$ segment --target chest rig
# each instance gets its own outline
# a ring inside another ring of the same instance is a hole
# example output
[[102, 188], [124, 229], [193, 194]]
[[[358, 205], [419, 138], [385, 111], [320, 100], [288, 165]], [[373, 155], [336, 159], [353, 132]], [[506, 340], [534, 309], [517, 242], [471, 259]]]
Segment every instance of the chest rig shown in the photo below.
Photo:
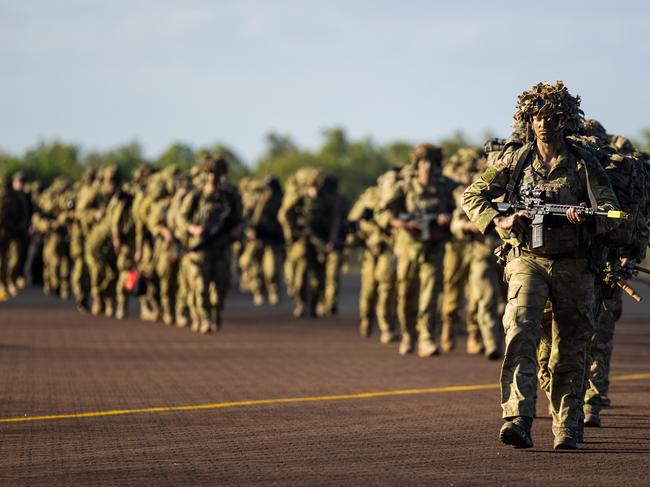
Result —
[[[551, 203], [576, 206], [584, 203], [595, 208], [596, 203], [589, 185], [586, 163], [568, 147], [568, 151], [553, 168], [547, 169], [537, 157], [533, 149], [533, 144], [529, 144], [521, 149], [521, 154], [511, 175], [506, 194], [507, 201], [514, 202], [518, 200], [521, 192], [533, 190], [546, 203]], [[522, 249], [536, 254], [551, 256], [561, 254], [576, 253], [582, 250], [586, 252], [588, 245], [588, 236], [584, 229], [584, 225], [573, 225], [564, 215], [555, 217], [546, 217], [542, 226], [535, 225], [535, 221], [519, 238], [522, 243]], [[532, 245], [540, 237], [532, 232], [542, 232], [543, 246]]]

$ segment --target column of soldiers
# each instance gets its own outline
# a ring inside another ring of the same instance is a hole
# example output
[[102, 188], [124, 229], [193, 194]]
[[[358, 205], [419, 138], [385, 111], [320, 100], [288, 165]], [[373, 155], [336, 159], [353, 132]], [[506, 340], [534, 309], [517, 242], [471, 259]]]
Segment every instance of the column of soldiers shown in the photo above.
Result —
[[[503, 442], [519, 448], [531, 447], [537, 384], [549, 398], [556, 448], [574, 448], [582, 440], [583, 426], [600, 426], [600, 410], [608, 405], [608, 380], [615, 322], [620, 318], [623, 280], [644, 257], [648, 244], [648, 154], [638, 153], [627, 139], [609, 135], [597, 121], [584, 119], [578, 100], [561, 84], [541, 83], [519, 96], [512, 138], [487, 144], [484, 152], [464, 148], [444, 161], [440, 147], [425, 143], [413, 147], [409, 164], [386, 171], [350, 207], [339, 191], [337, 177], [320, 168], [304, 167], [289, 177], [283, 190], [277, 178], [241, 180], [238, 190], [228, 183], [226, 161], [219, 156], [208, 156], [188, 173], [172, 167], [157, 171], [147, 164], [136, 168], [131, 181], [123, 182], [115, 166], [88, 170], [77, 184], [59, 178], [43, 192], [26, 191], [22, 175], [0, 181], [0, 292], [14, 296], [25, 284], [24, 265], [40, 241], [44, 254], [43, 291], [67, 299], [71, 293], [80, 309], [123, 319], [128, 313], [129, 292], [137, 291], [141, 318], [209, 333], [220, 328], [232, 274], [238, 273], [240, 289], [251, 293], [255, 306], [280, 303], [282, 279], [294, 303], [293, 316], [327, 316], [337, 314], [340, 277], [349, 249], [361, 250], [360, 335], [367, 338], [377, 326], [381, 344], [397, 342], [400, 355], [415, 353], [423, 358], [454, 350], [462, 322], [467, 330], [466, 351], [495, 360], [504, 355], [502, 375]], [[543, 217], [544, 203], [569, 206]]]

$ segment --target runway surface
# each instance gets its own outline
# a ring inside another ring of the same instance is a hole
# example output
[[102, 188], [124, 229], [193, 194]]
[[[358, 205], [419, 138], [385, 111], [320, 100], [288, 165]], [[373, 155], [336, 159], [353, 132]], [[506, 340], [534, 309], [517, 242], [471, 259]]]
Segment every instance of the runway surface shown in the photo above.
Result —
[[546, 400], [540, 397], [534, 429], [535, 449], [514, 451], [497, 440], [501, 420], [497, 385], [500, 364], [464, 353], [464, 338], [454, 352], [427, 359], [398, 356], [396, 344], [380, 345], [376, 335], [369, 339], [359, 338], [355, 313], [355, 285], [347, 278], [341, 314], [337, 318], [293, 320], [289, 306], [254, 308], [247, 297], [234, 293], [221, 333], [205, 336], [132, 318], [122, 321], [79, 314], [72, 306], [32, 290], [0, 307], [0, 484], [5, 485], [468, 485], [548, 485], [578, 481], [590, 485], [649, 485], [650, 471], [650, 311], [646, 302], [637, 305], [627, 300], [624, 316], [617, 329], [611, 391], [612, 406], [603, 413], [603, 428], [586, 430], [586, 443], [576, 452], [554, 452]]

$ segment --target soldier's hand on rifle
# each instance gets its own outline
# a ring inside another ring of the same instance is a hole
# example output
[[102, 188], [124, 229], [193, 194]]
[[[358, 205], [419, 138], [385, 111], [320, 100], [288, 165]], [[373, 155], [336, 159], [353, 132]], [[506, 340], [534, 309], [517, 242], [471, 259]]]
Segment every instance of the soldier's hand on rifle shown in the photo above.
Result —
[[519, 211], [509, 216], [497, 216], [492, 220], [495, 226], [503, 230], [511, 230], [516, 233], [523, 233], [532, 219], [532, 217], [528, 211]]
[[[567, 218], [571, 223], [576, 224], [580, 224], [584, 223], [584, 219], [578, 214], [575, 208], [569, 208], [566, 213]], [[582, 207], [585, 204], [581, 204]]]
[[94, 216], [93, 214], [95, 220], [98, 221], [102, 219], [104, 215], [104, 211], [101, 209], [97, 209], [96, 211], [95, 209]]
[[245, 234], [246, 238], [250, 240], [255, 240], [256, 236], [256, 233], [254, 229], [250, 227], [248, 227], [247, 229], [246, 227]]
[[448, 227], [450, 223], [451, 219], [451, 215], [444, 213], [442, 213], [437, 216], [436, 221], [437, 225], [440, 227]]
[[462, 229], [464, 233], [473, 234], [478, 234], [481, 232], [480, 231], [476, 225], [475, 225], [470, 221], [466, 221], [464, 224]]
[[188, 226], [188, 233], [193, 236], [201, 236], [203, 232], [203, 227], [199, 225], [191, 224], [189, 225]]

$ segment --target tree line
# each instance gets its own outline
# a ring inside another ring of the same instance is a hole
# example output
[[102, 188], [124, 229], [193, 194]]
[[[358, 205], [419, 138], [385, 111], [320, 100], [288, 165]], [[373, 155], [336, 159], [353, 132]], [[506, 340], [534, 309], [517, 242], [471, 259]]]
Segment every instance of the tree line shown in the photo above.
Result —
[[[222, 153], [230, 163], [230, 177], [235, 184], [244, 176], [277, 176], [283, 181], [301, 166], [320, 166], [339, 176], [341, 192], [351, 200], [376, 181], [377, 176], [393, 166], [407, 163], [409, 151], [415, 141], [395, 141], [381, 145], [369, 138], [350, 139], [343, 128], [336, 127], [322, 130], [322, 141], [319, 148], [312, 150], [299, 147], [290, 136], [273, 132], [266, 135], [266, 151], [254, 165], [247, 165], [232, 148], [222, 144], [216, 144], [196, 149], [187, 144], [176, 142], [165, 149], [160, 156], [152, 160], [145, 157], [141, 146], [136, 140], [107, 151], [84, 153], [78, 145], [58, 141], [41, 142], [26, 150], [22, 157], [0, 152], [0, 174], [12, 174], [18, 171], [23, 172], [28, 180], [40, 180], [46, 186], [59, 176], [63, 176], [74, 180], [80, 177], [85, 168], [113, 164], [117, 165], [125, 177], [129, 176], [135, 167], [144, 162], [148, 162], [159, 168], [174, 164], [187, 170], [207, 153]], [[463, 132], [457, 131], [452, 135], [437, 141], [446, 157], [462, 147], [482, 146], [483, 141], [471, 141]], [[644, 129], [635, 143], [641, 150], [650, 151], [650, 129]]]

